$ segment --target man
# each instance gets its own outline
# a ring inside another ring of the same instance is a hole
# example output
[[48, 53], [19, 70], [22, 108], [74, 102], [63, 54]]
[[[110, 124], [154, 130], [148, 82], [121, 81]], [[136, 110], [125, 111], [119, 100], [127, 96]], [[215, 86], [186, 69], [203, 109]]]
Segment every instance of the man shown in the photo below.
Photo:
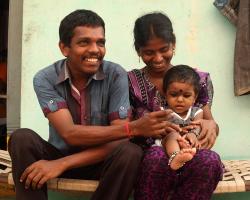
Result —
[[59, 46], [62, 53], [67, 59], [60, 60], [38, 72], [34, 78], [34, 87], [42, 110], [49, 121], [49, 142], [45, 141], [30, 129], [19, 129], [12, 134], [9, 144], [9, 149], [13, 164], [13, 176], [16, 188], [16, 200], [47, 200], [46, 182], [50, 179], [57, 177], [63, 177], [83, 179], [96, 179], [100, 180], [99, 186], [91, 199], [124, 200], [128, 198], [136, 178], [138, 168], [142, 155], [141, 149], [133, 143], [128, 142], [128, 138], [136, 136], [156, 136], [165, 133], [166, 128], [169, 124], [165, 121], [168, 113], [163, 111], [152, 113], [136, 121], [128, 122], [130, 106], [129, 104], [128, 83], [126, 71], [117, 64], [103, 60], [105, 53], [105, 26], [103, 20], [94, 12], [87, 10], [76, 10], [65, 17], [61, 22], [59, 30], [60, 41]]

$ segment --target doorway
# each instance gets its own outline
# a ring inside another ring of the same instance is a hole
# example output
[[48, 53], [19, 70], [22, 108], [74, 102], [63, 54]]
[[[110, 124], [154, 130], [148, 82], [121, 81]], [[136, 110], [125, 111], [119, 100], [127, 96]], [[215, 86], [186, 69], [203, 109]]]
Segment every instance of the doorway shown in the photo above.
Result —
[[6, 150], [7, 147], [6, 142], [7, 133], [6, 126], [6, 117], [7, 97], [7, 62], [8, 42], [8, 34], [9, 4], [9, 0], [1, 0], [0, 3], [0, 149]]

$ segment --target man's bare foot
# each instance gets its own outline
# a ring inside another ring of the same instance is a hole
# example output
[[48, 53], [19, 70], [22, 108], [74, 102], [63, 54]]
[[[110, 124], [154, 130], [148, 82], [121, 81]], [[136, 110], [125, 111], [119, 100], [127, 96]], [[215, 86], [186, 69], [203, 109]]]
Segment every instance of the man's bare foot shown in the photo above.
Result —
[[187, 149], [183, 149], [179, 151], [170, 163], [170, 165], [171, 169], [176, 170], [177, 170], [182, 167], [185, 163], [185, 162], [189, 161], [193, 158], [196, 153], [196, 148], [189, 148]]

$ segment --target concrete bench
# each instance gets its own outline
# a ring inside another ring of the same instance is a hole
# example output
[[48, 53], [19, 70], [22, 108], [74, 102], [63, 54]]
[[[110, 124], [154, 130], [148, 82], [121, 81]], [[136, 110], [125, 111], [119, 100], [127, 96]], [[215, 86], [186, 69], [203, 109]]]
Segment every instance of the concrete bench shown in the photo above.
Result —
[[[250, 160], [224, 160], [223, 163], [225, 166], [225, 172], [223, 175], [223, 180], [219, 182], [219, 183], [214, 193], [224, 193], [241, 192], [250, 191]], [[80, 192], [94, 192], [98, 185], [98, 181], [88, 180], [68, 179], [60, 178], [56, 178], [51, 180], [47, 183], [48, 188], [52, 190], [70, 191], [75, 192], [75, 191]], [[9, 156], [8, 152], [0, 150], [0, 164], [5, 165], [7, 168], [4, 170], [0, 170], [0, 183], [8, 184], [14, 191], [14, 183], [12, 178], [11, 167], [11, 160]]]

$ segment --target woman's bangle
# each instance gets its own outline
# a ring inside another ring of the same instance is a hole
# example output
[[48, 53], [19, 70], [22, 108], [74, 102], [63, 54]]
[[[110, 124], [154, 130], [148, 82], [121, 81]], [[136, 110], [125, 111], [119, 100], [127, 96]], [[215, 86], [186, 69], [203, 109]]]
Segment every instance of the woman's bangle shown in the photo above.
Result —
[[132, 138], [132, 133], [129, 127], [129, 122], [126, 122], [124, 126], [125, 126], [125, 131], [126, 133], [128, 138]]
[[217, 123], [215, 121], [216, 127], [216, 136], [220, 135], [219, 134], [219, 127]]

